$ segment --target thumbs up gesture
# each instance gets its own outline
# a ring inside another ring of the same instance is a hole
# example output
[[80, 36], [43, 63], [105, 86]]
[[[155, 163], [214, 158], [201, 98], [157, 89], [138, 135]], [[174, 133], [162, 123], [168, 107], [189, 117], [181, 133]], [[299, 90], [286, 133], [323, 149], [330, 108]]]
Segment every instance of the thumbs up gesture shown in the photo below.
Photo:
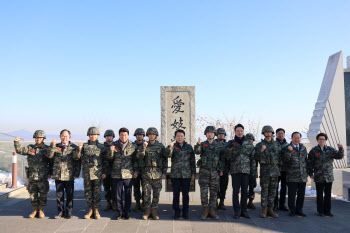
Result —
[[341, 148], [343, 147], [342, 144], [337, 144], [338, 147]]
[[83, 143], [79, 143], [79, 149], [81, 150], [83, 146]]
[[293, 151], [292, 145], [291, 147], [289, 144], [288, 149], [289, 151]]
[[262, 145], [261, 150], [261, 152], [264, 152], [266, 150], [266, 146], [264, 145]]
[[115, 146], [110, 146], [110, 151], [113, 152], [115, 148]]
[[203, 137], [199, 137], [198, 141], [199, 145], [202, 141], [203, 139]]
[[145, 141], [143, 144], [143, 148], [146, 149], [148, 145], [149, 144]]
[[52, 141], [53, 145], [56, 145], [57, 141], [58, 140], [54, 139]]
[[173, 148], [174, 144], [174, 142], [170, 142], [169, 146], [171, 150]]

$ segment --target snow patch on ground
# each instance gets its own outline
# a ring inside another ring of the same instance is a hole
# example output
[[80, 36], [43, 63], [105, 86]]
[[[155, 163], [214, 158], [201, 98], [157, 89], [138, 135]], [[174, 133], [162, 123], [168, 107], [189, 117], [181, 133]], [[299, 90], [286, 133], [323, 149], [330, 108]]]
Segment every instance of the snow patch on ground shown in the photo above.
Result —
[[[0, 170], [0, 183], [8, 183], [9, 187], [12, 187], [12, 173], [9, 173], [5, 171]], [[23, 187], [24, 185], [24, 184], [21, 178], [17, 177], [17, 187]]]

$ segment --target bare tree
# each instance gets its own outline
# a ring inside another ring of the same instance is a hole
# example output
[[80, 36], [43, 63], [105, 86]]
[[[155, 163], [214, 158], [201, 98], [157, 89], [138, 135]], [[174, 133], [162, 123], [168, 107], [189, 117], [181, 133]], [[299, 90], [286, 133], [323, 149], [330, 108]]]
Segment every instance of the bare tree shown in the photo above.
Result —
[[216, 119], [210, 116], [205, 117], [199, 116], [197, 119], [197, 131], [201, 133], [204, 131], [205, 127], [209, 125], [213, 126], [217, 129], [218, 128], [224, 128], [226, 132], [229, 139], [233, 139], [234, 135], [234, 126], [239, 123], [240, 123], [245, 126], [246, 133], [247, 132], [251, 133], [257, 138], [258, 138], [260, 130], [260, 121], [256, 122], [251, 120], [246, 119], [245, 120], [243, 115], [238, 119], [240, 120], [236, 120], [236, 118], [228, 118], [224, 113], [224, 119]]
[[104, 121], [101, 117], [102, 116], [97, 116], [97, 114], [93, 113], [92, 113], [88, 120], [88, 121], [90, 125], [89, 127], [91, 126], [98, 127], [96, 128], [101, 129], [103, 125]]

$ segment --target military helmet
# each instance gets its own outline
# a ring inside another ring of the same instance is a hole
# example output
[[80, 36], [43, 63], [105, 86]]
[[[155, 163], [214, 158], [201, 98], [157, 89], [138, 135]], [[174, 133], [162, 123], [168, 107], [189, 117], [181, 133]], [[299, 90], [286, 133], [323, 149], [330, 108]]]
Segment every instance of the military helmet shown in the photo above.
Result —
[[216, 130], [214, 126], [207, 126], [205, 129], [204, 134], [205, 136], [207, 132], [214, 132], [216, 135]]
[[41, 138], [39, 137], [46, 139], [46, 135], [44, 131], [42, 130], [36, 130], [33, 135], [33, 138]]
[[226, 132], [224, 128], [218, 128], [217, 130], [217, 134], [225, 134], [226, 137]]
[[134, 136], [139, 135], [141, 135], [145, 136], [145, 132], [143, 128], [137, 128], [134, 133]]
[[158, 136], [158, 131], [155, 127], [151, 127], [147, 129], [146, 136], [148, 136], [150, 134], [156, 134], [154, 135]]
[[96, 127], [90, 127], [87, 132], [87, 136], [95, 134], [100, 135], [99, 129]]
[[109, 136], [113, 136], [114, 139], [115, 135], [115, 134], [113, 130], [109, 129], [105, 131], [104, 136], [104, 137]]
[[246, 137], [246, 139], [255, 141], [255, 137], [254, 136], [252, 133], [247, 133], [245, 137]]
[[274, 132], [273, 128], [269, 125], [265, 125], [262, 129], [262, 134], [264, 134], [266, 132], [272, 132], [270, 133], [274, 134]]

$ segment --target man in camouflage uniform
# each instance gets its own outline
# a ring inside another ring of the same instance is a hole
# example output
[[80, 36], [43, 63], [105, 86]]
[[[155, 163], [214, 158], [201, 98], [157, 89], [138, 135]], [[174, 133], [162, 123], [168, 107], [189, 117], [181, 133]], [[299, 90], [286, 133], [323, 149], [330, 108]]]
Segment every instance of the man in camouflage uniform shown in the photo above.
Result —
[[[248, 197], [249, 201], [247, 205], [247, 208], [252, 209], [256, 209], [255, 205], [254, 205], [253, 201], [255, 197], [255, 193], [254, 189], [256, 188], [257, 184], [257, 183], [256, 179], [258, 178], [257, 171], [258, 164], [256, 160], [255, 161], [255, 156], [254, 157], [255, 163], [255, 168], [249, 175], [249, 181], [248, 188], [249, 186]], [[245, 137], [247, 141], [248, 140], [252, 143], [254, 143], [255, 139], [254, 135], [250, 133], [247, 133]], [[255, 155], [255, 150], [254, 150], [253, 154]]]
[[[199, 183], [201, 195], [201, 203], [203, 207], [203, 211], [201, 215], [201, 219], [204, 220], [208, 217], [208, 204], [210, 208], [209, 213], [210, 217], [214, 219], [218, 219], [220, 217], [215, 213], [215, 209], [217, 198], [217, 194], [219, 187], [220, 181], [219, 177], [223, 175], [224, 157], [222, 147], [219, 143], [214, 140], [216, 130], [214, 126], [207, 126], [204, 133], [208, 139], [202, 143], [202, 137], [200, 137], [197, 143], [194, 147], [194, 151], [196, 154], [200, 154], [201, 158], [197, 164], [200, 168], [199, 175]], [[208, 190], [210, 191], [209, 202], [208, 201]]]
[[171, 142], [165, 151], [165, 156], [171, 158], [171, 174], [170, 176], [173, 188], [173, 201], [174, 219], [179, 219], [181, 212], [179, 205], [180, 190], [182, 189], [183, 205], [182, 213], [184, 218], [187, 219], [189, 218], [188, 211], [189, 213], [189, 197], [190, 183], [195, 180], [196, 169], [195, 160], [195, 155], [192, 146], [185, 141], [185, 132], [180, 129], [175, 131], [175, 138], [176, 142]]
[[[153, 219], [158, 220], [157, 210], [159, 201], [159, 197], [162, 186], [162, 179], [164, 179], [167, 171], [167, 159], [164, 155], [165, 148], [159, 141], [155, 140], [158, 135], [158, 131], [155, 127], [151, 127], [147, 129], [146, 135], [149, 139], [149, 141], [143, 143], [143, 147], [138, 150], [137, 154], [137, 158], [140, 159], [143, 166], [142, 172], [143, 186], [142, 188], [145, 193], [144, 198], [145, 214], [141, 217], [145, 220], [149, 218], [150, 214], [152, 214]], [[151, 191], [153, 191], [153, 198], [151, 204]]]
[[[290, 211], [289, 215], [292, 217], [296, 215], [306, 217], [306, 213], [303, 213], [303, 208], [307, 178], [307, 150], [305, 146], [300, 143], [301, 139], [301, 134], [298, 132], [292, 132], [292, 141], [286, 148], [282, 149], [283, 155], [283, 162], [287, 169], [286, 179], [288, 187], [288, 206]], [[295, 204], [295, 197], [297, 193], [297, 199]]]
[[[218, 199], [220, 199], [220, 203], [216, 206], [218, 206], [217, 208], [221, 210], [226, 210], [224, 203], [225, 198], [229, 180], [228, 174], [229, 166], [229, 162], [225, 157], [224, 159], [224, 165], [223, 176], [220, 176], [220, 183], [219, 190], [217, 196]], [[217, 139], [214, 139], [221, 145], [222, 149], [223, 150], [224, 150], [227, 144], [225, 137], [226, 137], [226, 132], [224, 128], [218, 128], [217, 131]]]
[[[136, 211], [140, 211], [143, 209], [144, 197], [144, 191], [141, 192], [142, 180], [142, 160], [137, 159], [134, 164], [135, 170], [139, 171], [138, 172], [138, 176], [137, 177], [133, 179], [134, 193], [134, 198], [136, 203], [134, 208], [132, 208]], [[134, 141], [135, 147], [136, 145], [136, 150], [140, 149], [143, 145], [145, 135], [145, 131], [141, 128], [137, 128], [134, 133], [135, 138], [137, 139]], [[142, 204], [141, 206], [140, 200], [142, 200]]]
[[[107, 204], [105, 208], [104, 207], [104, 211], [107, 211], [116, 210], [115, 195], [115, 193], [113, 187], [113, 181], [111, 175], [112, 168], [113, 166], [113, 162], [104, 157], [102, 159], [103, 164], [102, 173], [105, 174], [105, 178], [102, 180], [105, 194], [105, 198], [107, 202]], [[104, 136], [105, 140], [104, 145], [106, 147], [107, 151], [109, 151], [111, 146], [113, 146], [113, 139], [115, 138], [115, 134], [113, 130], [109, 129], [105, 131]]]
[[267, 214], [273, 217], [277, 218], [278, 216], [273, 210], [274, 198], [275, 198], [278, 182], [278, 177], [280, 172], [281, 156], [281, 147], [279, 143], [275, 141], [272, 136], [274, 133], [272, 126], [267, 125], [262, 128], [262, 133], [265, 138], [255, 146], [255, 158], [260, 164], [260, 174], [261, 196], [261, 202], [262, 210], [260, 216], [265, 219]]
[[95, 218], [98, 219], [100, 218], [99, 208], [101, 205], [101, 188], [102, 166], [102, 158], [106, 153], [106, 147], [102, 144], [99, 143], [97, 139], [100, 134], [98, 127], [90, 127], [87, 132], [87, 136], [89, 136], [89, 139], [87, 143], [80, 143], [78, 148], [73, 155], [73, 159], [77, 160], [81, 159], [83, 170], [84, 185], [84, 189], [85, 197], [87, 202], [87, 206], [89, 209], [88, 213], [83, 217], [88, 220], [94, 213]]
[[27, 189], [30, 195], [30, 198], [33, 209], [33, 212], [29, 216], [29, 218], [35, 218], [37, 214], [39, 218], [45, 217], [44, 211], [47, 201], [47, 194], [49, 190], [49, 185], [48, 178], [50, 177], [52, 170], [52, 161], [45, 156], [47, 152], [48, 146], [43, 143], [44, 139], [46, 139], [46, 133], [42, 130], [38, 130], [34, 132], [33, 138], [35, 138], [35, 144], [31, 144], [26, 147], [21, 147], [19, 142], [20, 138], [16, 137], [14, 141], [14, 146], [17, 153], [22, 155], [27, 156], [28, 166], [26, 169], [26, 173], [28, 180], [28, 185]]
[[[53, 167], [53, 172], [52, 179], [55, 179], [56, 191], [56, 197], [57, 203], [58, 213], [55, 217], [57, 220], [65, 215], [68, 218], [72, 218], [73, 201], [74, 187], [74, 179], [78, 178], [80, 174], [81, 164], [81, 160], [73, 160], [73, 152], [77, 149], [76, 145], [70, 142], [71, 134], [69, 130], [65, 129], [60, 132], [61, 143], [56, 143], [57, 141], [55, 138], [48, 149], [47, 157], [54, 160]], [[66, 204], [64, 207], [65, 192], [66, 194]]]
[[[126, 220], [130, 218], [130, 211], [132, 195], [132, 184], [133, 178], [136, 178], [138, 172], [134, 170], [134, 165], [136, 157], [136, 145], [131, 142], [128, 138], [129, 134], [129, 129], [122, 127], [119, 131], [119, 138], [109, 150], [106, 157], [113, 162], [112, 173], [112, 177], [116, 196], [117, 212], [116, 220], [120, 220], [123, 216]], [[124, 190], [125, 198], [124, 205], [122, 198], [122, 190]], [[105, 175], [102, 176], [105, 177]]]
[[344, 155], [344, 149], [341, 144], [337, 144], [339, 151], [332, 147], [326, 145], [328, 137], [326, 133], [319, 133], [316, 137], [318, 144], [309, 151], [307, 165], [308, 175], [314, 180], [316, 185], [317, 199], [317, 211], [319, 216], [327, 216], [332, 217], [333, 215], [331, 212], [331, 194], [332, 184], [334, 180], [333, 171], [333, 165], [334, 159], [343, 159]]
[[[251, 141], [247, 140], [244, 135], [244, 128], [242, 124], [237, 124], [234, 129], [235, 131], [235, 135], [234, 139], [229, 141], [226, 148], [225, 152], [225, 156], [228, 161], [230, 161], [230, 173], [232, 177], [233, 198], [234, 218], [239, 220], [240, 216], [250, 219], [250, 217], [247, 212], [247, 205], [249, 176], [250, 174], [255, 175], [256, 171], [255, 172], [256, 166], [254, 155], [254, 146]], [[241, 201], [239, 204], [239, 190], [241, 190]]]
[[286, 141], [285, 136], [285, 130], [279, 127], [276, 131], [276, 141], [280, 143], [282, 152], [282, 160], [280, 176], [278, 178], [278, 183], [281, 182], [281, 186], [280, 193], [279, 192], [280, 197], [278, 199], [278, 191], [279, 185], [277, 185], [277, 189], [275, 198], [273, 210], [275, 211], [278, 209], [284, 211], [288, 211], [288, 209], [285, 204], [286, 199], [287, 185], [286, 176], [286, 172], [288, 168], [284, 163], [283, 160], [283, 153], [284, 149], [288, 147], [290, 144]]

